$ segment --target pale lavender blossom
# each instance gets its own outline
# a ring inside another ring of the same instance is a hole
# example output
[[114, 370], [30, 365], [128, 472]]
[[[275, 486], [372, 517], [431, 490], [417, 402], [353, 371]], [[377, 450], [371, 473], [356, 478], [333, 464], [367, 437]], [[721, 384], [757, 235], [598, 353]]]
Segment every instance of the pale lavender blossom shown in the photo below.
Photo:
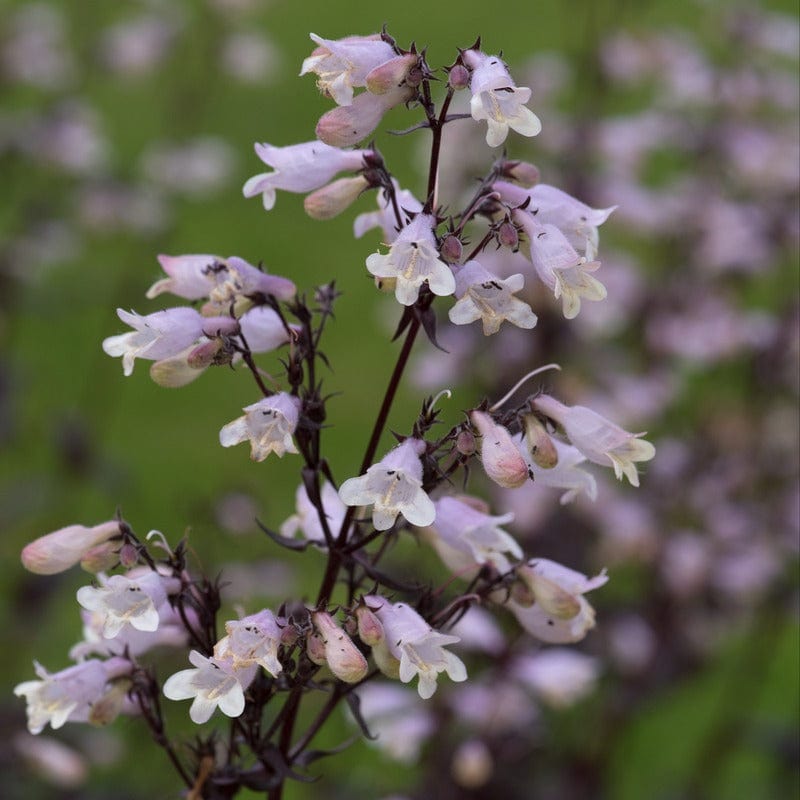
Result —
[[436, 516], [432, 525], [423, 531], [425, 537], [435, 549], [442, 560], [451, 571], [467, 579], [475, 573], [480, 565], [490, 564], [502, 574], [510, 569], [509, 556], [519, 560], [524, 556], [522, 550], [514, 539], [500, 527], [514, 519], [512, 514], [492, 516], [477, 509], [473, 499], [445, 496], [435, 502]]
[[421, 440], [409, 438], [392, 450], [377, 463], [371, 466], [364, 475], [346, 480], [339, 489], [339, 497], [347, 506], [360, 506], [373, 505], [372, 523], [377, 530], [387, 530], [393, 526], [398, 515], [402, 515], [409, 523], [418, 526], [430, 525], [435, 519], [435, 505], [422, 488], [423, 467], [419, 457], [425, 452], [425, 444]]
[[459, 325], [468, 324], [481, 319], [484, 335], [488, 336], [498, 332], [503, 322], [507, 321], [523, 329], [532, 329], [536, 324], [537, 318], [528, 304], [513, 296], [524, 288], [524, 278], [522, 274], [515, 274], [505, 279], [499, 278], [491, 273], [476, 260], [472, 260], [463, 265], [455, 274], [455, 294], [457, 301], [448, 313], [450, 321]]
[[302, 402], [296, 397], [283, 392], [261, 400], [244, 408], [245, 414], [222, 428], [219, 435], [220, 442], [223, 447], [229, 447], [247, 441], [251, 444], [251, 458], [255, 461], [263, 461], [272, 451], [281, 457], [287, 452], [294, 454], [299, 453], [292, 437], [298, 423]]
[[240, 716], [245, 708], [244, 692], [253, 680], [258, 669], [256, 663], [239, 669], [234, 668], [232, 658], [207, 658], [193, 649], [188, 656], [194, 668], [180, 671], [170, 676], [163, 685], [163, 693], [168, 699], [177, 700], [193, 699], [190, 709], [190, 717], [195, 724], [203, 724], [209, 720], [218, 707], [226, 716], [234, 718]]
[[226, 636], [219, 640], [214, 647], [214, 658], [221, 661], [229, 662], [235, 671], [258, 664], [275, 678], [284, 670], [278, 658], [278, 649], [281, 643], [281, 629], [273, 613], [268, 608], [261, 611], [237, 620], [231, 620], [225, 623]]
[[310, 37], [317, 45], [311, 56], [307, 57], [302, 64], [300, 76], [311, 72], [317, 75], [317, 86], [322, 94], [331, 98], [340, 106], [350, 106], [353, 102], [353, 87], [365, 87], [367, 74], [374, 68], [395, 57], [395, 51], [390, 45], [382, 40], [379, 34], [368, 36], [352, 36], [337, 40], [324, 39], [311, 32]]
[[[301, 484], [296, 491], [296, 513], [290, 516], [282, 525], [280, 529], [281, 535], [290, 538], [296, 536], [299, 530], [306, 540], [312, 542], [321, 547], [327, 546], [325, 537], [317, 508], [310, 501], [305, 486]], [[334, 537], [338, 534], [344, 519], [347, 507], [342, 501], [337, 491], [332, 484], [325, 482], [322, 487], [320, 493], [323, 508], [329, 530]]]
[[40, 680], [27, 681], [17, 685], [14, 690], [15, 695], [24, 696], [27, 702], [28, 728], [31, 733], [39, 734], [49, 722], [54, 730], [60, 728], [67, 722], [90, 722], [96, 724], [106, 724], [114, 718], [121, 707], [124, 694], [116, 690], [114, 682], [130, 673], [133, 667], [129, 660], [122, 658], [112, 658], [106, 661], [90, 659], [56, 673], [49, 673], [39, 664], [34, 661], [35, 671]]
[[504, 142], [508, 134], [509, 128], [524, 136], [536, 136], [541, 130], [541, 123], [538, 117], [525, 106], [531, 96], [531, 90], [527, 87], [516, 87], [500, 57], [487, 55], [477, 50], [469, 50], [463, 53], [464, 62], [472, 71], [470, 89], [472, 94], [471, 107], [472, 117], [478, 121], [484, 120], [488, 123], [486, 142], [491, 147], [497, 147]]
[[571, 443], [591, 461], [606, 466], [613, 466], [616, 477], [620, 480], [625, 476], [633, 486], [639, 486], [639, 481], [636, 462], [647, 461], [655, 456], [655, 447], [649, 442], [640, 438], [644, 433], [632, 434], [615, 425], [596, 412], [582, 406], [567, 407], [551, 396], [542, 394], [534, 400], [534, 407], [563, 427]]
[[446, 645], [453, 644], [459, 641], [459, 637], [437, 632], [415, 611], [408, 605], [401, 603], [392, 604], [380, 596], [372, 595], [363, 598], [366, 604], [379, 619], [385, 630], [386, 645], [392, 657], [399, 662], [399, 679], [406, 684], [418, 675], [418, 694], [424, 699], [428, 699], [436, 692], [438, 674], [445, 671], [452, 681], [458, 682], [466, 680], [467, 674], [463, 662], [456, 656], [444, 649]]
[[249, 198], [262, 193], [264, 209], [270, 210], [274, 207], [277, 189], [303, 194], [317, 189], [331, 181], [341, 171], [358, 171], [363, 165], [363, 158], [368, 150], [347, 150], [331, 146], [321, 141], [313, 141], [279, 148], [268, 144], [255, 144], [255, 150], [260, 159], [275, 171], [252, 176], [244, 185], [243, 194]]

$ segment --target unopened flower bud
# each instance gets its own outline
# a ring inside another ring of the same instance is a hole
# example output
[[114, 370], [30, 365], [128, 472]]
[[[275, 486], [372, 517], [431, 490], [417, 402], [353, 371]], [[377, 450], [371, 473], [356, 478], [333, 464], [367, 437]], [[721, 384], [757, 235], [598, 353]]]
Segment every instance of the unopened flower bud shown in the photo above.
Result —
[[451, 88], [455, 90], [462, 90], [468, 87], [470, 83], [470, 71], [463, 64], [456, 64], [449, 72], [448, 82]]
[[456, 450], [463, 455], [472, 455], [476, 450], [476, 442], [474, 434], [470, 430], [464, 429], [458, 435], [456, 441]]
[[84, 554], [80, 561], [81, 568], [90, 573], [94, 574], [107, 571], [113, 567], [119, 562], [118, 542], [105, 542], [92, 548]]
[[311, 633], [307, 636], [306, 643], [306, 653], [309, 659], [315, 664], [322, 667], [326, 664], [325, 647], [324, 641], [320, 635], [316, 633]]
[[291, 646], [295, 644], [299, 637], [299, 635], [296, 629], [293, 625], [287, 625], [281, 629], [280, 638], [280, 642], [282, 645]]
[[502, 246], [507, 247], [516, 252], [519, 246], [519, 237], [517, 229], [511, 222], [504, 222], [499, 227], [497, 231], [497, 241]]
[[400, 679], [400, 661], [391, 653], [385, 640], [373, 646], [372, 653], [376, 665], [382, 674], [391, 679], [396, 680]]
[[213, 364], [223, 346], [222, 339], [216, 338], [202, 343], [190, 351], [187, 357], [186, 362], [189, 367], [196, 370], [202, 369]]
[[528, 466], [506, 428], [494, 422], [489, 414], [477, 410], [470, 413], [470, 419], [481, 435], [481, 462], [488, 477], [499, 485], [505, 488], [519, 488], [531, 477]]
[[120, 534], [119, 522], [109, 521], [90, 528], [80, 525], [74, 525], [63, 528], [39, 538], [25, 547], [22, 552], [21, 559], [26, 569], [37, 574], [46, 575], [59, 573], [78, 563], [88, 551], [102, 543]]
[[517, 567], [517, 575], [526, 584], [533, 594], [536, 602], [541, 606], [544, 611], [556, 618], [566, 620], [574, 617], [580, 612], [580, 605], [576, 595], [568, 591], [553, 580], [546, 577], [525, 563]]
[[367, 606], [360, 606], [356, 609], [356, 613], [358, 624], [358, 634], [361, 641], [368, 646], [373, 647], [383, 642], [385, 637], [383, 627], [380, 621], [374, 613]]
[[331, 219], [346, 210], [369, 186], [368, 181], [362, 174], [354, 177], [340, 178], [306, 196], [304, 200], [304, 209], [311, 218], [319, 220]]
[[504, 174], [525, 188], [531, 188], [539, 183], [540, 179], [540, 171], [536, 166], [528, 162], [522, 161], [517, 162], [508, 162]]
[[134, 545], [126, 541], [119, 550], [118, 554], [120, 565], [127, 569], [134, 567], [138, 562], [139, 553], [135, 545]]
[[[171, 358], [163, 359], [155, 362], [150, 366], [149, 373], [151, 378], [157, 385], [167, 388], [177, 388], [187, 385], [199, 377], [204, 372], [204, 367], [197, 368], [190, 366], [186, 356], [179, 356]], [[203, 344], [197, 347], [202, 348]]]
[[441, 244], [440, 251], [441, 258], [446, 262], [452, 264], [460, 262], [463, 252], [463, 245], [457, 236], [448, 233], [443, 239]]
[[532, 459], [536, 465], [546, 469], [553, 469], [558, 464], [558, 452], [544, 425], [538, 417], [532, 414], [527, 414], [523, 416], [525, 436]]
[[106, 726], [115, 720], [121, 712], [131, 685], [131, 681], [125, 678], [116, 680], [111, 684], [109, 689], [99, 700], [92, 704], [88, 720], [91, 725], [98, 726]]
[[316, 612], [311, 616], [324, 644], [327, 665], [335, 676], [346, 683], [357, 683], [367, 675], [368, 665], [366, 659], [349, 637], [327, 612]]
[[372, 69], [366, 76], [366, 88], [371, 94], [382, 95], [389, 91], [400, 87], [407, 82], [410, 74], [418, 64], [419, 56], [412, 53], [395, 57]]

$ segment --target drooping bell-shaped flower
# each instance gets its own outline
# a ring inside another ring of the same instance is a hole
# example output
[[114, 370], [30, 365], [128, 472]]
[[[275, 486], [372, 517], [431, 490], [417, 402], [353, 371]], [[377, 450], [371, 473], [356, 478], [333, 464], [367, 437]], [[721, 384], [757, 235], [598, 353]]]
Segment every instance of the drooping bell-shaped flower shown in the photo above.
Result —
[[292, 436], [298, 424], [301, 405], [299, 398], [282, 392], [263, 399], [244, 408], [245, 414], [222, 428], [219, 435], [221, 446], [228, 447], [247, 441], [251, 443], [251, 458], [255, 461], [262, 461], [273, 451], [281, 458], [285, 453], [298, 453]]
[[516, 540], [499, 527], [513, 520], [513, 513], [493, 517], [476, 509], [469, 503], [455, 497], [446, 496], [435, 501], [436, 517], [433, 525], [428, 528], [426, 536], [448, 568], [463, 577], [470, 578], [470, 566], [477, 570], [478, 565], [490, 564], [501, 573], [508, 571], [510, 565], [506, 553], [517, 559], [522, 559], [523, 553]]
[[535, 408], [562, 426], [571, 443], [591, 461], [606, 466], [612, 466], [616, 476], [621, 481], [624, 475], [634, 487], [639, 485], [639, 480], [636, 462], [647, 461], [655, 456], [655, 447], [649, 442], [641, 438], [645, 433], [629, 433], [592, 410], [582, 406], [567, 406], [548, 395], [541, 395], [534, 400]]
[[455, 682], [466, 681], [467, 673], [464, 664], [458, 657], [446, 650], [445, 646], [459, 641], [459, 637], [440, 633], [432, 628], [414, 609], [403, 603], [392, 604], [380, 596], [371, 595], [364, 598], [365, 603], [379, 619], [385, 631], [385, 643], [393, 657], [399, 661], [399, 679], [406, 684], [418, 676], [418, 693], [424, 700], [429, 698], [436, 692], [438, 675], [443, 671]]
[[140, 631], [156, 631], [159, 624], [159, 609], [166, 601], [168, 595], [178, 591], [181, 582], [176, 578], [165, 576], [148, 569], [131, 571], [128, 576], [116, 574], [106, 578], [99, 574], [99, 587], [85, 586], [78, 589], [77, 594], [78, 603], [87, 610], [98, 613], [103, 619], [103, 637], [114, 638], [127, 624]]
[[365, 87], [367, 76], [373, 69], [395, 57], [395, 50], [377, 34], [369, 36], [352, 36], [337, 40], [325, 39], [311, 32], [310, 37], [317, 45], [312, 54], [303, 61], [300, 76], [312, 72], [317, 75], [317, 86], [322, 94], [331, 98], [340, 106], [349, 106], [353, 101], [353, 87]]
[[218, 262], [208, 274], [209, 286], [208, 296], [210, 300], [202, 307], [205, 314], [224, 314], [232, 312], [237, 318], [253, 305], [252, 298], [262, 295], [273, 295], [279, 300], [289, 300], [296, 295], [296, 287], [293, 282], [283, 277], [272, 275], [250, 264], [242, 258], [231, 256], [223, 262]]
[[484, 335], [491, 335], [498, 332], [503, 322], [507, 321], [523, 329], [531, 329], [536, 325], [537, 317], [528, 304], [513, 296], [524, 288], [524, 278], [522, 274], [514, 274], [504, 280], [492, 274], [477, 261], [473, 260], [466, 263], [455, 275], [455, 295], [458, 299], [454, 306], [448, 312], [449, 319], [455, 324], [464, 325], [481, 319]]
[[254, 614], [238, 619], [225, 622], [226, 636], [219, 640], [214, 647], [214, 658], [221, 660], [229, 660], [235, 671], [256, 664], [262, 667], [275, 678], [281, 673], [283, 668], [278, 658], [278, 649], [281, 643], [281, 629], [273, 613], [268, 608]]
[[297, 326], [289, 325], [289, 332], [275, 310], [267, 306], [259, 305], [248, 310], [239, 319], [240, 330], [246, 341], [251, 353], [263, 353], [270, 352], [290, 341], [292, 332], [298, 330]]
[[168, 699], [177, 700], [193, 699], [190, 709], [190, 718], [197, 724], [203, 724], [209, 720], [218, 707], [226, 716], [234, 718], [239, 716], [243, 713], [245, 706], [244, 692], [254, 678], [259, 667], [255, 664], [237, 669], [233, 666], [233, 659], [229, 657], [221, 658], [207, 658], [193, 649], [188, 656], [194, 668], [180, 671], [169, 677], [164, 683], [163, 692]]
[[389, 253], [385, 255], [374, 253], [367, 258], [366, 265], [369, 272], [379, 278], [387, 278], [396, 280], [395, 296], [398, 301], [407, 306], [416, 302], [422, 284], [426, 282], [433, 293], [440, 296], [446, 296], [454, 293], [456, 285], [452, 270], [439, 256], [433, 231], [435, 220], [430, 214], [418, 214], [399, 234], [392, 244]]
[[572, 319], [579, 313], [582, 299], [593, 301], [604, 300], [607, 294], [604, 285], [590, 274], [600, 268], [600, 262], [590, 261], [579, 255], [559, 228], [551, 224], [540, 224], [533, 215], [523, 210], [514, 210], [512, 214], [514, 221], [521, 225], [528, 239], [531, 261], [539, 279], [552, 291], [555, 299], [562, 298], [562, 307], [565, 318]]
[[168, 277], [159, 280], [150, 287], [146, 294], [147, 298], [151, 299], [163, 293], [169, 293], [190, 300], [196, 300], [207, 296], [212, 284], [209, 276], [224, 260], [218, 256], [205, 254], [192, 254], [176, 256], [160, 254], [158, 260]]
[[365, 475], [346, 480], [339, 489], [339, 497], [348, 506], [373, 505], [372, 521], [376, 530], [387, 530], [392, 527], [398, 515], [402, 515], [409, 523], [419, 526], [431, 525], [435, 517], [435, 506], [422, 487], [423, 468], [419, 457], [425, 452], [425, 443], [420, 440], [409, 438], [389, 452], [385, 457], [368, 469]]
[[[68, 722], [90, 722], [96, 724], [107, 724], [113, 718], [109, 707], [102, 702], [113, 689], [113, 682], [129, 674], [134, 667], [127, 658], [112, 658], [105, 661], [90, 659], [56, 673], [49, 673], [39, 664], [34, 662], [35, 671], [40, 680], [27, 681], [17, 685], [14, 690], [15, 695], [24, 696], [27, 702], [28, 729], [33, 734], [39, 734], [49, 722], [54, 731]], [[114, 707], [118, 713], [121, 707], [120, 703]]]
[[472, 117], [477, 121], [485, 120], [488, 124], [486, 139], [487, 144], [491, 147], [497, 147], [504, 142], [508, 134], [509, 128], [524, 136], [536, 136], [541, 130], [541, 121], [525, 104], [530, 100], [531, 90], [527, 87], [516, 87], [500, 57], [487, 55], [477, 50], [469, 50], [463, 53], [463, 60], [472, 71], [470, 89], [472, 93], [471, 106]]
[[112, 357], [122, 357], [124, 375], [128, 376], [132, 374], [136, 357], [155, 361], [175, 356], [199, 339], [203, 334], [205, 318], [193, 308], [177, 307], [160, 311], [144, 316], [118, 308], [117, 313], [120, 319], [135, 330], [131, 332], [108, 337], [102, 342], [103, 350]]
[[26, 546], [22, 551], [21, 558], [24, 567], [35, 574], [50, 575], [65, 571], [79, 562], [93, 548], [121, 535], [119, 521], [113, 520], [90, 527], [79, 525], [71, 525], [38, 538]]
[[243, 186], [243, 195], [248, 198], [262, 194], [264, 209], [270, 210], [274, 207], [277, 189], [304, 194], [319, 188], [330, 182], [341, 171], [358, 171], [363, 165], [363, 157], [369, 150], [344, 150], [316, 140], [285, 147], [278, 147], [264, 143], [255, 145], [257, 156], [275, 171], [252, 176]]

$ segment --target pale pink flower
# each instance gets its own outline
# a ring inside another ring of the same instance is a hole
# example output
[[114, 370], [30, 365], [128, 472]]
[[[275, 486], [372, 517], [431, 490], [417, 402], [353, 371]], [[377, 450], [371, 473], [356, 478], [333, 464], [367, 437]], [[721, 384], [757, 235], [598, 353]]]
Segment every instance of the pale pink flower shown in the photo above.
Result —
[[317, 86], [322, 94], [331, 98], [340, 106], [349, 106], [353, 101], [353, 87], [365, 87], [367, 76], [373, 69], [395, 57], [395, 50], [378, 35], [366, 36], [352, 36], [337, 40], [328, 40], [311, 33], [310, 38], [319, 46], [303, 61], [300, 76], [312, 72], [317, 75]]
[[[305, 486], [301, 484], [296, 491], [296, 513], [288, 518], [282, 525], [280, 529], [281, 535], [289, 538], [294, 537], [299, 529], [305, 539], [323, 547], [327, 546], [318, 511], [308, 497]], [[346, 507], [333, 485], [326, 482], [322, 487], [320, 492], [323, 507], [329, 530], [334, 537], [338, 534], [345, 517]]]
[[402, 515], [412, 525], [423, 526], [431, 524], [435, 517], [435, 506], [422, 487], [423, 468], [420, 458], [425, 449], [424, 441], [409, 438], [388, 453], [382, 460], [370, 467], [364, 475], [346, 480], [339, 489], [339, 497], [348, 506], [373, 505], [372, 521], [376, 530], [387, 530], [393, 526], [398, 515]]
[[486, 137], [487, 144], [491, 147], [497, 147], [504, 142], [508, 134], [509, 128], [524, 136], [536, 136], [541, 130], [541, 123], [538, 117], [525, 106], [531, 96], [531, 90], [527, 87], [516, 87], [501, 59], [497, 56], [489, 56], [477, 50], [468, 50], [463, 55], [465, 63], [471, 68], [472, 74], [470, 87], [472, 93], [471, 106], [472, 117], [477, 121], [486, 120], [488, 125]]
[[275, 171], [252, 176], [243, 187], [244, 196], [249, 198], [259, 194], [263, 195], [264, 208], [269, 211], [274, 207], [277, 189], [303, 194], [319, 188], [330, 182], [341, 171], [358, 171], [363, 165], [363, 157], [369, 150], [344, 150], [319, 141], [312, 141], [284, 147], [278, 147], [264, 143], [255, 145], [256, 154]]
[[455, 296], [459, 299], [447, 314], [451, 322], [462, 326], [481, 319], [484, 335], [491, 335], [498, 332], [503, 322], [507, 321], [523, 329], [532, 329], [536, 324], [537, 318], [528, 304], [512, 296], [524, 288], [524, 278], [522, 274], [514, 274], [505, 279], [501, 279], [490, 272], [477, 261], [466, 262], [455, 274]]
[[470, 413], [470, 419], [480, 435], [480, 452], [481, 462], [488, 477], [503, 488], [518, 488], [532, 477], [529, 467], [507, 429], [495, 422], [488, 413], [476, 410]]
[[313, 612], [312, 619], [324, 646], [325, 662], [333, 674], [342, 681], [348, 683], [357, 683], [366, 676], [368, 669], [367, 660], [354, 644], [350, 638], [327, 612]]
[[79, 525], [71, 525], [38, 538], [24, 548], [21, 555], [22, 564], [31, 572], [43, 575], [51, 575], [64, 571], [79, 562], [93, 548], [115, 537], [120, 537], [119, 521], [113, 520], [90, 527]]
[[591, 461], [606, 466], [613, 466], [616, 477], [621, 481], [624, 475], [633, 486], [639, 486], [639, 481], [636, 462], [647, 461], [655, 456], [655, 447], [649, 442], [640, 438], [644, 433], [633, 434], [624, 430], [592, 410], [582, 406], [566, 406], [549, 395], [539, 395], [534, 402], [535, 408], [562, 426], [572, 444]]
[[219, 435], [221, 445], [226, 448], [249, 440], [251, 445], [251, 458], [255, 461], [263, 461], [270, 453], [275, 452], [280, 458], [287, 452], [294, 454], [299, 453], [292, 437], [298, 423], [302, 403], [297, 397], [281, 392], [250, 405], [244, 408], [245, 414], [222, 428]]

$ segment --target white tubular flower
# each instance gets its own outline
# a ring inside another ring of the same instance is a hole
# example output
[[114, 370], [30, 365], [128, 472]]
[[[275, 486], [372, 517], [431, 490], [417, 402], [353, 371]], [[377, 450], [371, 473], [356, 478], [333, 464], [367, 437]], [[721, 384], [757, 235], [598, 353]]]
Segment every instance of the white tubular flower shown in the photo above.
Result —
[[228, 717], [238, 717], [243, 713], [245, 706], [244, 690], [250, 685], [258, 669], [256, 665], [235, 669], [231, 658], [206, 658], [193, 649], [188, 656], [195, 668], [181, 671], [170, 676], [164, 683], [163, 692], [168, 699], [177, 700], [194, 699], [190, 709], [190, 718], [197, 724], [202, 724], [208, 721], [217, 707]]
[[160, 619], [158, 609], [166, 602], [168, 594], [176, 592], [180, 587], [179, 579], [162, 576], [148, 569], [142, 574], [129, 577], [117, 574], [107, 578], [99, 574], [100, 587], [86, 586], [77, 589], [77, 599], [80, 605], [87, 610], [103, 616], [103, 636], [108, 639], [114, 638], [127, 624], [140, 631], [152, 632], [158, 629]]
[[586, 494], [590, 500], [595, 501], [597, 497], [597, 484], [593, 475], [577, 466], [587, 461], [586, 457], [575, 447], [557, 439], [551, 439], [558, 456], [557, 464], [550, 468], [542, 468], [533, 461], [522, 436], [518, 435], [514, 437], [521, 454], [528, 461], [528, 465], [534, 477], [534, 481], [538, 485], [567, 490], [560, 496], [560, 504], [565, 505], [573, 501], [582, 493]]
[[252, 176], [243, 186], [243, 195], [248, 198], [262, 194], [264, 208], [269, 211], [274, 207], [277, 189], [304, 194], [319, 188], [328, 183], [341, 171], [358, 171], [363, 165], [363, 157], [367, 150], [343, 150], [320, 141], [312, 141], [284, 147], [277, 147], [264, 143], [255, 145], [257, 156], [275, 171]]
[[[382, 230], [384, 243], [389, 245], [395, 241], [398, 235], [397, 221], [391, 201], [383, 192], [378, 192], [376, 196], [380, 211], [361, 213], [355, 218], [353, 228], [355, 237], [360, 238], [368, 231], [378, 227]], [[396, 180], [392, 179], [399, 208], [403, 211], [417, 214], [422, 211], [423, 206], [409, 190], [400, 188]]]
[[103, 350], [112, 357], [122, 356], [123, 369], [125, 377], [133, 373], [134, 362], [137, 357], [156, 361], [175, 356], [198, 340], [203, 334], [204, 318], [195, 309], [186, 307], [177, 307], [160, 311], [144, 316], [118, 308], [117, 313], [122, 321], [134, 328], [133, 332], [107, 337], [102, 344]]
[[334, 147], [348, 147], [356, 144], [371, 134], [377, 127], [387, 111], [413, 98], [414, 90], [409, 87], [402, 86], [379, 96], [365, 92], [354, 98], [351, 104], [335, 108], [325, 113], [318, 121], [315, 132], [320, 140]]
[[[38, 663], [34, 662], [35, 671], [40, 680], [27, 681], [17, 685], [14, 690], [15, 695], [25, 697], [27, 702], [28, 729], [33, 734], [39, 734], [48, 723], [55, 731], [67, 722], [88, 722], [96, 724], [104, 724], [111, 721], [111, 709], [107, 700], [109, 694], [117, 695], [112, 682], [130, 673], [132, 666], [129, 660], [121, 658], [113, 658], [106, 661], [93, 659], [85, 661], [56, 673], [50, 674]], [[114, 704], [114, 710], [119, 711], [121, 704]]]
[[544, 703], [555, 708], [565, 708], [571, 706], [593, 691], [596, 685], [600, 669], [598, 660], [569, 648], [554, 647], [543, 650], [532, 655], [522, 656], [514, 660], [511, 667], [511, 675], [525, 685], [529, 686]]
[[604, 223], [617, 206], [601, 209], [594, 209], [559, 189], [546, 184], [538, 184], [529, 189], [503, 181], [496, 181], [491, 188], [500, 194], [502, 201], [519, 206], [527, 200], [526, 212], [535, 216], [537, 222], [542, 225], [550, 224], [558, 227], [571, 245], [589, 261], [593, 261], [597, 255], [599, 239], [598, 227]]
[[350, 638], [327, 612], [314, 612], [312, 618], [324, 646], [325, 662], [335, 676], [346, 683], [357, 683], [365, 677], [368, 671], [368, 664], [366, 659]]
[[650, 442], [640, 438], [644, 433], [632, 434], [612, 423], [601, 415], [583, 406], [566, 406], [549, 395], [541, 395], [533, 402], [536, 408], [562, 426], [573, 445], [591, 461], [606, 466], [613, 466], [616, 477], [621, 481], [624, 475], [633, 486], [640, 486], [636, 462], [651, 460], [655, 454], [655, 448]]
[[281, 458], [286, 452], [294, 454], [299, 453], [292, 437], [298, 423], [301, 403], [297, 397], [282, 392], [245, 407], [245, 414], [222, 428], [219, 435], [220, 442], [223, 447], [230, 447], [249, 440], [251, 445], [251, 460], [262, 461], [273, 451]]
[[600, 262], [587, 260], [580, 256], [557, 226], [550, 224], [541, 225], [528, 211], [515, 210], [512, 214], [515, 221], [522, 226], [528, 238], [530, 247], [530, 259], [539, 278], [553, 293], [556, 299], [562, 298], [562, 307], [565, 318], [572, 319], [579, 313], [582, 299], [593, 301], [599, 301], [605, 299], [607, 293], [603, 284], [589, 274], [600, 268]]
[[230, 662], [235, 671], [258, 664], [274, 677], [278, 676], [283, 669], [278, 657], [278, 650], [281, 643], [281, 630], [272, 612], [267, 609], [241, 619], [225, 622], [226, 635], [214, 647], [214, 659]]
[[506, 279], [501, 279], [487, 270], [478, 262], [473, 260], [466, 263], [455, 275], [455, 294], [458, 300], [448, 313], [449, 318], [454, 324], [463, 325], [481, 319], [484, 335], [488, 336], [498, 332], [502, 323], [507, 321], [523, 329], [531, 329], [537, 324], [537, 317], [528, 304], [514, 297], [513, 294], [522, 290], [524, 286], [524, 278], [522, 274], [515, 274]]
[[435, 506], [422, 487], [423, 468], [420, 459], [425, 450], [425, 443], [420, 440], [409, 438], [388, 453], [382, 460], [370, 467], [365, 475], [347, 480], [339, 488], [339, 495], [343, 503], [348, 506], [374, 505], [372, 519], [375, 529], [381, 531], [390, 529], [400, 513], [411, 525], [426, 526], [431, 524], [435, 517]]
[[[306, 540], [313, 542], [323, 548], [327, 546], [318, 511], [309, 499], [304, 485], [301, 484], [296, 491], [296, 513], [287, 519], [280, 528], [281, 535], [288, 538], [294, 537], [299, 529]], [[334, 537], [338, 534], [346, 513], [346, 507], [335, 488], [327, 482], [323, 485], [320, 493], [323, 507], [329, 530]]]
[[367, 74], [373, 69], [395, 57], [394, 49], [377, 34], [369, 36], [352, 36], [337, 40], [327, 40], [311, 32], [310, 38], [318, 45], [309, 57], [303, 61], [300, 76], [313, 72], [318, 76], [317, 86], [322, 94], [333, 99], [339, 106], [349, 106], [353, 101], [353, 87], [365, 87]]
[[495, 422], [488, 413], [475, 410], [470, 413], [470, 420], [481, 436], [481, 462], [488, 477], [503, 488], [518, 488], [531, 478], [531, 473], [527, 462], [520, 452], [507, 429]]
[[418, 694], [424, 699], [428, 699], [436, 692], [438, 673], [445, 672], [455, 682], [466, 681], [467, 673], [464, 664], [458, 657], [443, 648], [459, 641], [459, 637], [438, 633], [411, 608], [403, 603], [392, 604], [376, 594], [364, 598], [365, 604], [376, 614], [384, 628], [388, 648], [393, 657], [399, 660], [399, 679], [406, 684], [418, 675]]
[[471, 105], [471, 115], [477, 121], [486, 120], [488, 125], [486, 139], [487, 144], [491, 147], [497, 147], [505, 141], [509, 128], [524, 136], [530, 137], [538, 134], [541, 130], [541, 123], [538, 117], [525, 106], [531, 96], [531, 90], [527, 87], [516, 87], [501, 59], [497, 56], [489, 56], [477, 50], [468, 50], [463, 55], [464, 61], [472, 71], [470, 89], [472, 94]]
[[593, 609], [583, 596], [587, 592], [604, 585], [608, 579], [604, 571], [592, 578], [547, 559], [532, 559], [525, 564], [517, 567], [517, 573], [533, 597], [533, 605], [526, 607], [511, 598], [505, 604], [517, 618], [522, 627], [540, 640], [551, 643], [570, 643], [580, 641], [594, 625], [595, 614]]
[[523, 555], [521, 548], [513, 538], [498, 526], [512, 521], [515, 516], [511, 513], [500, 516], [491, 516], [454, 497], [444, 497], [435, 501], [436, 517], [432, 526], [426, 530], [426, 536], [445, 564], [450, 570], [465, 577], [465, 570], [488, 563], [502, 573], [508, 571], [510, 566], [506, 553], [517, 559], [521, 559]]
[[427, 281], [432, 293], [441, 296], [453, 295], [456, 287], [455, 279], [449, 266], [439, 258], [433, 229], [435, 221], [431, 215], [418, 214], [399, 234], [391, 246], [390, 251], [386, 256], [375, 252], [366, 259], [367, 270], [376, 277], [396, 279], [395, 295], [399, 303], [408, 306], [416, 302], [421, 285]]
[[80, 525], [71, 525], [38, 538], [26, 546], [21, 553], [21, 559], [24, 567], [35, 574], [50, 575], [64, 571], [76, 564], [93, 548], [120, 534], [119, 521], [108, 521], [92, 527]]

